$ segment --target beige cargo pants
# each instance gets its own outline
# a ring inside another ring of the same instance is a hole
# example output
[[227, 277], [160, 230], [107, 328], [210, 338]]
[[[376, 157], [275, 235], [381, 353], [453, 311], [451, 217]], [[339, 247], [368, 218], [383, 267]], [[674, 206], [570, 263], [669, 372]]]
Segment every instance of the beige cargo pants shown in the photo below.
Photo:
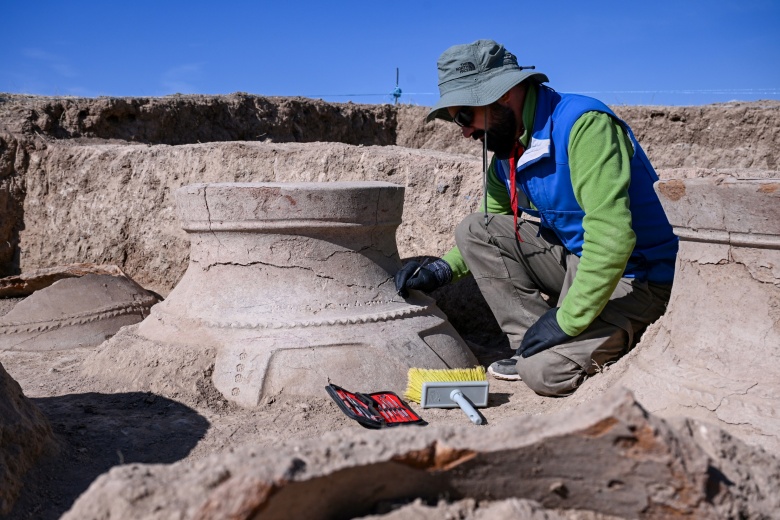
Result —
[[[485, 227], [484, 214], [471, 214], [457, 227], [455, 235], [457, 245], [476, 282], [502, 330], [507, 334], [511, 347], [517, 350], [527, 329], [556, 302], [562, 301], [573, 281], [580, 258], [568, 252], [553, 233], [534, 222], [522, 220], [518, 226], [523, 242], [518, 242], [514, 234], [514, 221], [512, 215], [490, 215]], [[583, 333], [569, 341], [526, 358], [517, 355], [517, 370], [523, 381], [538, 394], [548, 396], [564, 396], [573, 393], [586, 378], [594, 374], [607, 363], [617, 360], [633, 346], [634, 338], [665, 311], [672, 285], [659, 285], [628, 278], [622, 278], [603, 311]], [[543, 299], [540, 293], [550, 296], [550, 305]]]

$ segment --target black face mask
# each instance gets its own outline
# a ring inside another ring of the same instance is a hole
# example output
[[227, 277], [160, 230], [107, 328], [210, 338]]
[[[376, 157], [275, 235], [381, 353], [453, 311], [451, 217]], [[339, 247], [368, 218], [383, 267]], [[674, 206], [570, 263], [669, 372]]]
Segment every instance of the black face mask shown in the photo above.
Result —
[[516, 143], [515, 135], [517, 127], [517, 122], [514, 112], [508, 107], [504, 107], [498, 104], [494, 104], [489, 106], [492, 124], [486, 131], [475, 131], [472, 135], [472, 139], [481, 139], [487, 132], [487, 148], [495, 153], [497, 159], [501, 160], [505, 160], [509, 158]]

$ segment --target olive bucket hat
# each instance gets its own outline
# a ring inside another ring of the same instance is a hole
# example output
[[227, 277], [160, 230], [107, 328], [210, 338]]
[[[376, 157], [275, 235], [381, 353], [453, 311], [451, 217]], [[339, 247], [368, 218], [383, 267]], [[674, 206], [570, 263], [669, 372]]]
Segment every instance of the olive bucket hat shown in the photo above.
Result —
[[426, 122], [438, 118], [449, 121], [453, 120], [446, 108], [456, 106], [485, 106], [494, 102], [510, 89], [524, 80], [531, 78], [540, 83], [549, 81], [545, 74], [533, 71], [530, 67], [522, 67], [518, 65], [517, 58], [500, 44], [492, 40], [478, 40], [472, 43], [452, 46], [440, 56], [437, 64], [440, 95], [440, 99], [426, 117]]

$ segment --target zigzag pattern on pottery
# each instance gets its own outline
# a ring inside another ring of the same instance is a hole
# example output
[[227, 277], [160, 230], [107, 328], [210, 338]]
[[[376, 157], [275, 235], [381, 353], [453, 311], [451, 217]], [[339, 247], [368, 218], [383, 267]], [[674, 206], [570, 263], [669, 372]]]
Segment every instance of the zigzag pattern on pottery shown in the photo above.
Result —
[[178, 285], [137, 329], [139, 336], [183, 349], [209, 347], [216, 351], [212, 379], [215, 388], [226, 398], [243, 406], [256, 407], [265, 394], [321, 395], [323, 387], [335, 378], [348, 388], [374, 387], [401, 392], [408, 369], [417, 365], [432, 368], [468, 368], [478, 361], [431, 298], [414, 290], [406, 299], [399, 296], [392, 278], [401, 265], [394, 236], [403, 210], [404, 187], [384, 182], [341, 182], [337, 183], [228, 183], [187, 185], [176, 191], [178, 216], [191, 239], [190, 266]]
[[413, 317], [419, 315], [426, 315], [433, 312], [433, 307], [429, 305], [407, 305], [399, 309], [375, 313], [334, 318], [333, 317], [311, 320], [273, 321], [240, 322], [234, 321], [224, 321], [206, 320], [198, 318], [184, 318], [170, 314], [158, 307], [152, 309], [152, 315], [165, 323], [167, 319], [171, 323], [180, 322], [185, 319], [195, 325], [211, 328], [240, 329], [286, 329], [343, 325], [355, 325], [389, 321]]
[[88, 312], [64, 316], [60, 318], [41, 321], [0, 323], [0, 334], [10, 334], [40, 332], [44, 332], [70, 326], [80, 325], [127, 314], [135, 314], [148, 315], [151, 307], [159, 301], [155, 297], [150, 296], [131, 303], [105, 307]]

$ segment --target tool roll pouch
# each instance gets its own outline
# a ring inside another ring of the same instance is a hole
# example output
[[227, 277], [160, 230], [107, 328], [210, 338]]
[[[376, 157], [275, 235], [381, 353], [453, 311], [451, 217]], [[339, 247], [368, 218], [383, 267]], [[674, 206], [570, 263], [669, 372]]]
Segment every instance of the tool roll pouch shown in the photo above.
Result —
[[364, 401], [364, 397], [360, 395], [346, 390], [336, 385], [331, 384], [326, 387], [326, 391], [334, 400], [339, 407], [349, 418], [353, 419], [366, 428], [378, 429], [384, 426], [382, 417], [376, 410], [372, 408], [370, 401]]
[[327, 392], [345, 414], [367, 428], [376, 429], [407, 424], [426, 425], [425, 421], [418, 416], [411, 408], [393, 392], [378, 392], [370, 394], [354, 393], [330, 383], [326, 388]]

